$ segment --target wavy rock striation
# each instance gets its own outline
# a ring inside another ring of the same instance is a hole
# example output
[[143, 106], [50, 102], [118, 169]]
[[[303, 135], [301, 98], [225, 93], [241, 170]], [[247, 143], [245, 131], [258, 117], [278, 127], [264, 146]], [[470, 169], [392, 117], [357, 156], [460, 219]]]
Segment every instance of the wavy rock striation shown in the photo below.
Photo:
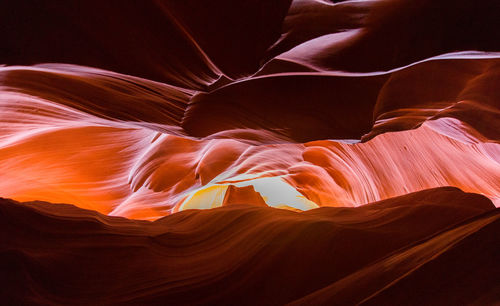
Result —
[[196, 304], [358, 304], [389, 305], [415, 304], [458, 305], [471, 303], [486, 305], [498, 302], [498, 208], [500, 202], [500, 91], [500, 6], [497, 0], [354, 0], [344, 1], [306, 0], [202, 1], [196, 0], [90, 1], [0, 1], [0, 186], [0, 206], [0, 238], [1, 304]]
[[70, 205], [39, 202], [20, 203], [5, 199], [0, 201], [2, 239], [0, 256], [3, 274], [2, 294], [11, 303], [84, 305], [98, 300], [100, 304], [132, 303], [137, 304], [202, 304], [277, 305], [294, 301], [298, 304], [351, 304], [359, 302], [388, 304], [430, 302], [488, 303], [498, 298], [498, 284], [495, 280], [499, 270], [494, 243], [500, 220], [499, 212], [486, 197], [447, 187], [422, 191], [356, 208], [320, 208], [301, 213], [265, 207], [242, 205], [227, 206], [210, 210], [187, 210], [150, 222], [107, 216]]

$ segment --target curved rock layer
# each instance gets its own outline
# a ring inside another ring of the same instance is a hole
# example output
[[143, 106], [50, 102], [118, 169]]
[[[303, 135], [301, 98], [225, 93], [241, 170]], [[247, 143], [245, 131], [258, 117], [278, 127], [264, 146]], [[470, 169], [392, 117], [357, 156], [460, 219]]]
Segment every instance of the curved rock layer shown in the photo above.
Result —
[[0, 197], [0, 216], [0, 304], [81, 305], [97, 304], [250, 305], [353, 305], [488, 305], [500, 302], [498, 238], [500, 194], [500, 36], [500, 6], [498, 0], [361, 0], [339, 1], [315, 0], [257, 0], [31, 1], [0, 1]]
[[5, 24], [0, 59], [6, 66], [0, 67], [0, 195], [22, 201], [39, 200], [70, 203], [107, 214], [143, 219], [154, 219], [188, 208], [206, 208], [241, 203], [305, 210], [321, 206], [356, 206], [428, 188], [453, 186], [489, 197], [497, 206], [500, 202], [500, 132], [499, 108], [500, 38], [498, 32], [500, 9], [496, 1], [420, 1], [416, 3], [396, 0], [327, 2], [317, 0], [249, 1], [212, 1], [210, 5], [190, 0], [126, 2], [118, 1], [53, 4], [44, 1], [5, 3], [0, 9]]
[[0, 229], [3, 234], [0, 249], [4, 301], [13, 304], [87, 305], [97, 300], [101, 304], [122, 304], [229, 305], [281, 305], [292, 302], [297, 305], [340, 304], [410, 305], [431, 304], [491, 304], [498, 299], [498, 251], [495, 247], [500, 223], [500, 212], [486, 197], [447, 187], [422, 191], [356, 208], [320, 208], [301, 213], [265, 207], [237, 205], [207, 210], [187, 210], [150, 222], [107, 216], [71, 205], [40, 202], [21, 203], [4, 199], [0, 200]]
[[0, 195], [23, 201], [36, 200], [71, 203], [107, 214], [152, 220], [183, 209], [215, 207], [239, 202], [302, 210], [323, 206], [356, 206], [428, 188], [454, 186], [489, 197], [496, 205], [500, 203], [499, 105], [500, 38], [498, 32], [500, 9], [496, 1], [400, 1], [394, 0], [329, 2], [316, 0], [274, 1], [212, 1], [209, 5], [189, 0], [127, 2], [117, 1], [56, 4], [44, 1], [5, 3], [0, 10], [5, 24], [0, 58], [6, 66], [0, 68]]
[[228, 84], [209, 92], [202, 92], [93, 68], [70, 65], [11, 66], [0, 68], [1, 93], [0, 160], [2, 195], [22, 201], [37, 200], [71, 203], [103, 213], [141, 219], [154, 219], [182, 209], [215, 207], [223, 205], [227, 188], [252, 188], [258, 195], [244, 202], [305, 210], [320, 206], [356, 206], [428, 188], [450, 186], [485, 195], [498, 204], [500, 191], [499, 98], [496, 89], [500, 59], [495, 55], [475, 52], [441, 56], [385, 73], [284, 73], [252, 78]]

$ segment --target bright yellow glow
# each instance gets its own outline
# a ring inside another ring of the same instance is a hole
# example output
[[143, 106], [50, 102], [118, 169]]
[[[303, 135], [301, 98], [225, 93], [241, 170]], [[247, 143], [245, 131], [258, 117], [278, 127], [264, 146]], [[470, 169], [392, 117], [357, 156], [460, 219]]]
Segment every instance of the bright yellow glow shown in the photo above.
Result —
[[184, 201], [179, 208], [179, 210], [194, 209], [208, 209], [222, 206], [224, 198], [228, 185], [213, 185], [196, 191], [190, 194]]
[[253, 186], [256, 192], [258, 192], [269, 206], [279, 208], [303, 211], [319, 207], [318, 205], [311, 201], [301, 194], [294, 188], [279, 177], [264, 177], [231, 184], [215, 184], [203, 187], [195, 191], [191, 192], [179, 207], [178, 210], [195, 209], [207, 209], [222, 206], [228, 186], [232, 185], [239, 187]]

